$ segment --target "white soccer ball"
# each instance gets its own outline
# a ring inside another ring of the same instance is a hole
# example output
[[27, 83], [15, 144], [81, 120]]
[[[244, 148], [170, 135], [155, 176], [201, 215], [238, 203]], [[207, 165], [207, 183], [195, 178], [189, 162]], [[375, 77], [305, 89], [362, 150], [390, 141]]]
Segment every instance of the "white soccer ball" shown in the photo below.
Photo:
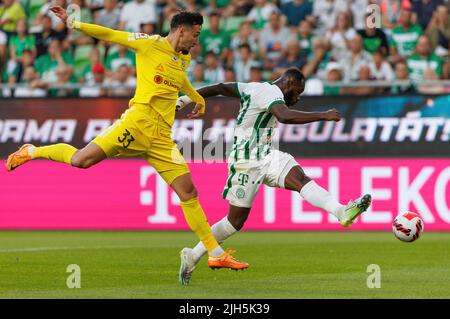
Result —
[[392, 226], [392, 230], [396, 238], [402, 241], [407, 242], [413, 242], [419, 238], [424, 229], [424, 225], [423, 221], [418, 214], [411, 212], [407, 212], [399, 215], [394, 219]]

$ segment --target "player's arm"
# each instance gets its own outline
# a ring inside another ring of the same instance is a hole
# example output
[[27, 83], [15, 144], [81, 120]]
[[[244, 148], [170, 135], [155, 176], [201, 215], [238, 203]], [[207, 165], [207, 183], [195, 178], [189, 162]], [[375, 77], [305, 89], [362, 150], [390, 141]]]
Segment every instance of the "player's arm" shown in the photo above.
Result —
[[199, 118], [204, 115], [205, 111], [205, 106], [206, 104], [204, 98], [196, 90], [192, 85], [185, 74], [182, 86], [180, 89], [181, 92], [185, 94], [185, 96], [181, 97], [177, 100], [176, 107], [177, 111], [190, 103], [195, 102], [196, 104], [191, 114], [188, 115], [188, 118], [193, 119]]
[[235, 97], [239, 99], [240, 95], [237, 89], [237, 83], [235, 82], [229, 82], [227, 83], [220, 83], [203, 87], [197, 90], [198, 93], [205, 98], [216, 96], [220, 95], [228, 97]]
[[[136, 41], [135, 34], [111, 29], [94, 24], [84, 23], [77, 21], [73, 21], [74, 28], [82, 32], [87, 35], [97, 39], [109, 42], [116, 43], [137, 51], [141, 49], [145, 49], [149, 44], [144, 41]], [[56, 14], [66, 25], [68, 18], [67, 11], [60, 6], [53, 6], [50, 10]]]
[[289, 109], [285, 104], [273, 104], [270, 108], [270, 112], [277, 118], [279, 122], [287, 124], [304, 124], [319, 121], [339, 121], [341, 118], [340, 113], [334, 108], [324, 112], [306, 112], [294, 110]]
[[[239, 98], [240, 97], [239, 93], [237, 89], [237, 82], [230, 82], [228, 83], [220, 83], [203, 87], [197, 90], [196, 93], [200, 95], [201, 97], [205, 98], [212, 97], [220, 95], [230, 97], [235, 97]], [[190, 103], [194, 102], [189, 95], [178, 98], [176, 107], [177, 111], [183, 108]]]

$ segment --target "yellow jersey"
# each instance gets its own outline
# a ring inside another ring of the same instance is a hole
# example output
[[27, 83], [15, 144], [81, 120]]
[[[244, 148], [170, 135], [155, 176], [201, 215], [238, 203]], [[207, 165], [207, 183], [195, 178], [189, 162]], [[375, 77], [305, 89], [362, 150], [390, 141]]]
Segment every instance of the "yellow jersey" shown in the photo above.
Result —
[[136, 103], [143, 104], [147, 104], [160, 114], [171, 127], [174, 123], [176, 103], [179, 91], [187, 95], [195, 102], [203, 105], [202, 112], [204, 112], [205, 101], [201, 95], [195, 90], [186, 76], [186, 72], [191, 60], [190, 54], [183, 54], [174, 50], [167, 38], [159, 35], [149, 35], [142, 33], [132, 33], [114, 30], [96, 25], [74, 21], [73, 26], [80, 31], [90, 36], [101, 40], [120, 44], [136, 51], [136, 63], [137, 83], [134, 97], [129, 101], [129, 107]]

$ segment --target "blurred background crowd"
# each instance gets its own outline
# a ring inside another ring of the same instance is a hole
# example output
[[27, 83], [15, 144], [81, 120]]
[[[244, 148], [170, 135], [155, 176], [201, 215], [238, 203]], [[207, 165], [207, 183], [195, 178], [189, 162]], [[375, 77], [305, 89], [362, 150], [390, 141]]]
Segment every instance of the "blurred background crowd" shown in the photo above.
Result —
[[[450, 74], [449, 46], [450, 42], [450, 2], [445, 0], [283, 0], [276, 1], [262, 0], [130, 0], [126, 1], [110, 0], [3, 0], [0, 9], [0, 66], [2, 74], [2, 96], [33, 97], [81, 96], [86, 97], [113, 96], [129, 96], [133, 94], [136, 78], [134, 53], [124, 47], [95, 40], [77, 31], [67, 29], [49, 9], [53, 5], [77, 4], [81, 9], [81, 21], [98, 24], [110, 28], [132, 32], [168, 34], [171, 17], [181, 9], [200, 11], [205, 19], [198, 46], [191, 51], [192, 59], [187, 75], [196, 88], [210, 83], [228, 81], [271, 81], [287, 68], [294, 66], [300, 68], [308, 78], [305, 94], [314, 95], [364, 94], [417, 92], [425, 94], [450, 93]], [[368, 13], [370, 4], [380, 15]], [[60, 86], [65, 84], [81, 84], [76, 88]], [[12, 89], [5, 84], [24, 84]], [[432, 85], [425, 85], [426, 81], [434, 81]], [[358, 86], [353, 83], [365, 83]]]

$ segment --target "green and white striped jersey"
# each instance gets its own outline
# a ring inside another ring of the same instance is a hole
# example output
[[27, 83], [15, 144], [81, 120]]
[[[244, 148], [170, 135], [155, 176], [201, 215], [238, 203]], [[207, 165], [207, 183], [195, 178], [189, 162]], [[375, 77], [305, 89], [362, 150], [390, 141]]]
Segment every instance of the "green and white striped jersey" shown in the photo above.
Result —
[[278, 123], [277, 118], [269, 111], [274, 104], [285, 104], [283, 93], [278, 86], [267, 82], [261, 83], [256, 82], [248, 83], [236, 82], [236, 88], [240, 96], [240, 102], [241, 104], [234, 131], [234, 143], [228, 159], [237, 160], [243, 159], [247, 160], [254, 159], [260, 159], [265, 155], [269, 154], [272, 148], [272, 140], [275, 129]]

